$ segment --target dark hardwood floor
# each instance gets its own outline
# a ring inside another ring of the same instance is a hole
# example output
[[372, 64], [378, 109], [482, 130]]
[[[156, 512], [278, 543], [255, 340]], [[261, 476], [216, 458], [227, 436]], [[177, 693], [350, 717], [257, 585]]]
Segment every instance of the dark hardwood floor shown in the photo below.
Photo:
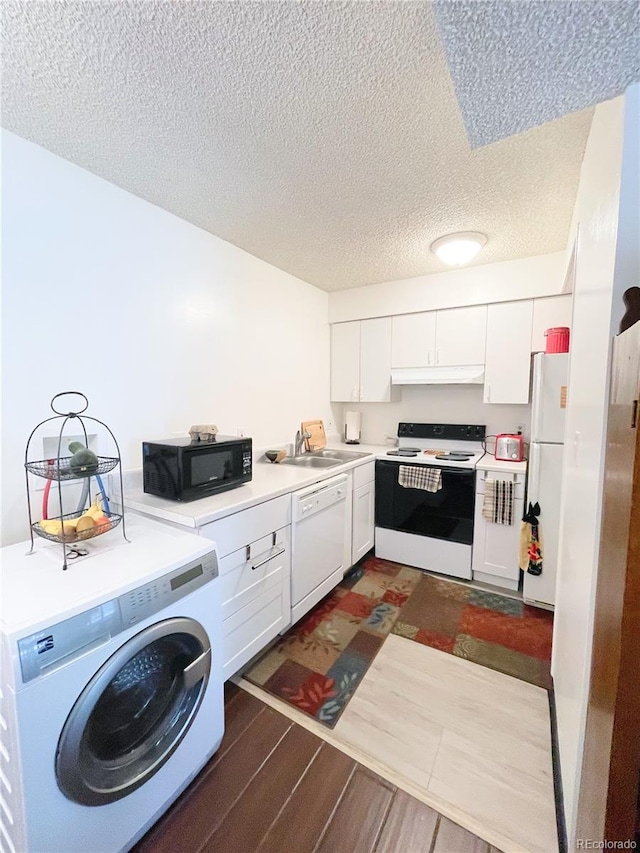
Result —
[[498, 853], [485, 842], [440, 815], [298, 725], [230, 683], [226, 689], [226, 732], [219, 750], [175, 804], [134, 848], [133, 853], [276, 853], [469, 853]]

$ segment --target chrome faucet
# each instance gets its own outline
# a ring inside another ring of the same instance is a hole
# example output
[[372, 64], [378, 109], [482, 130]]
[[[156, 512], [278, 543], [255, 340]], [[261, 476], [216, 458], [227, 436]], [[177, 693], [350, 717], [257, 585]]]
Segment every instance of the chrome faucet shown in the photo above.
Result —
[[294, 447], [294, 457], [302, 455], [303, 451], [302, 449], [304, 440], [305, 440], [311, 437], [310, 433], [307, 431], [301, 432], [299, 429], [296, 433]]

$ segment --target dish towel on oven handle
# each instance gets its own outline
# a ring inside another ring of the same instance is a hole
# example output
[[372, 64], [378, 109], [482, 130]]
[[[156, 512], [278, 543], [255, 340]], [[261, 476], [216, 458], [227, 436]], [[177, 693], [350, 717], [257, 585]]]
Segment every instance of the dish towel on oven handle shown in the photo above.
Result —
[[513, 516], [514, 506], [514, 483], [510, 480], [500, 480], [488, 478], [485, 482], [485, 491], [482, 510], [483, 517], [492, 523], [504, 525], [512, 525], [514, 520]]
[[440, 468], [429, 467], [425, 466], [410, 466], [400, 465], [398, 475], [398, 483], [401, 487], [420, 489], [434, 493], [442, 489], [442, 473]]
[[522, 570], [536, 576], [541, 575], [543, 567], [542, 546], [542, 533], [538, 518], [541, 512], [539, 502], [534, 504], [529, 503], [527, 511], [523, 517], [521, 525], [520, 536], [519, 565]]

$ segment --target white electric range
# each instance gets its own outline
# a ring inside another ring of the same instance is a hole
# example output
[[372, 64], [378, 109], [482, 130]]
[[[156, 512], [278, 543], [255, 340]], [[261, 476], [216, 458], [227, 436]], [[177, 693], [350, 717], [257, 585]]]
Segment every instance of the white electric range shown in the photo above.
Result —
[[434, 572], [471, 580], [476, 466], [484, 454], [485, 425], [405, 423], [398, 424], [399, 446], [376, 459], [376, 509], [375, 556]]

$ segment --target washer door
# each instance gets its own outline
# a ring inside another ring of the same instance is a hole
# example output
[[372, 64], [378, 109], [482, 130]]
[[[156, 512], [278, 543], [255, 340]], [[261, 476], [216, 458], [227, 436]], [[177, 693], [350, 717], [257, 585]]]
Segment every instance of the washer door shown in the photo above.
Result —
[[193, 619], [171, 618], [147, 628], [132, 638], [104, 663], [79, 696], [65, 723], [58, 744], [56, 756], [56, 775], [59, 787], [70, 800], [87, 805], [102, 805], [126, 796], [152, 777], [169, 758], [189, 729], [205, 693], [211, 666], [211, 649], [205, 629]]

